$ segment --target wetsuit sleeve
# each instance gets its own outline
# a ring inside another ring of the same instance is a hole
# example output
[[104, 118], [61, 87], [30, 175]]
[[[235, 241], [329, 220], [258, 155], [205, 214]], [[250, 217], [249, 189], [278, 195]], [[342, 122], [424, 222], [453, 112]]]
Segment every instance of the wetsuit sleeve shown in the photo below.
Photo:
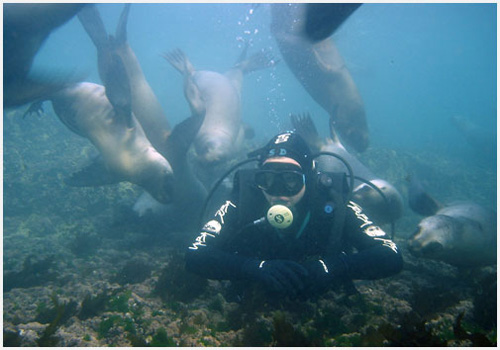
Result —
[[348, 277], [352, 279], [377, 279], [387, 277], [397, 273], [401, 271], [403, 263], [402, 257], [396, 244], [388, 238], [385, 232], [379, 227], [375, 225], [363, 212], [362, 208], [354, 202], [350, 201], [347, 206], [346, 225], [345, 223], [344, 233], [348, 244], [356, 248], [357, 252], [350, 254], [343, 253], [338, 256], [328, 258], [328, 265], [333, 276], [344, 277]]
[[226, 251], [222, 248], [226, 242], [235, 232], [238, 213], [238, 208], [234, 201], [228, 200], [216, 211], [213, 219], [209, 221], [204, 225], [199, 234], [194, 241], [188, 248], [186, 254], [186, 269], [209, 279], [238, 279], [242, 278], [242, 267], [249, 259], [236, 253]]

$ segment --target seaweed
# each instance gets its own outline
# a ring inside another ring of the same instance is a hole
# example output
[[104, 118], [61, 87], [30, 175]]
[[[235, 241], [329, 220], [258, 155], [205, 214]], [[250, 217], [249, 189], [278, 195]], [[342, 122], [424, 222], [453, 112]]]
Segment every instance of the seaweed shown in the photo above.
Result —
[[79, 257], [84, 257], [89, 255], [98, 249], [96, 248], [100, 246], [102, 240], [99, 236], [89, 229], [84, 231], [80, 231], [76, 233], [73, 240], [69, 243], [69, 247], [73, 254]]
[[107, 310], [112, 311], [123, 313], [126, 313], [130, 311], [129, 305], [128, 304], [128, 300], [130, 299], [132, 292], [129, 290], [125, 290], [122, 294], [116, 293], [111, 296], [108, 301], [107, 306]]
[[89, 318], [93, 317], [105, 311], [110, 296], [106, 290], [94, 297], [89, 294], [86, 296], [82, 302], [81, 309], [77, 317], [81, 320], [85, 320]]
[[427, 317], [435, 314], [438, 312], [442, 311], [451, 306], [454, 305], [460, 301], [460, 297], [458, 293], [448, 287], [442, 286], [435, 286], [428, 288], [417, 288], [410, 303], [412, 309], [422, 317]]
[[411, 346], [416, 347], [429, 346], [438, 347], [447, 345], [447, 343], [439, 338], [439, 337], [432, 334], [432, 330], [426, 327], [426, 320], [422, 318], [415, 312], [410, 312], [403, 317], [399, 325], [394, 326], [388, 323], [385, 323], [379, 326], [378, 330], [388, 341], [390, 346]]
[[18, 332], [4, 329], [3, 334], [3, 346], [6, 347], [20, 347], [21, 345], [21, 337]]
[[54, 306], [53, 308], [48, 308], [42, 304], [42, 306], [38, 308], [38, 313], [36, 317], [35, 316], [35, 321], [43, 324], [50, 323], [58, 317], [58, 313], [62, 312], [59, 322], [60, 324], [64, 324], [69, 318], [76, 314], [77, 307], [77, 303], [74, 301], [70, 301], [61, 305], [57, 299], [57, 298], [54, 294], [51, 298]]
[[[67, 303], [60, 303], [58, 299], [55, 293], [50, 297], [54, 305], [54, 309], [49, 311], [48, 315], [53, 316], [53, 318], [49, 325], [45, 329], [41, 337], [36, 341], [38, 346], [47, 347], [52, 347], [57, 345], [58, 339], [54, 335], [58, 328], [62, 325], [71, 317], [76, 314], [76, 304], [73, 300]], [[45, 314], [44, 317], [48, 317]]]
[[479, 288], [475, 290], [473, 297], [473, 306], [474, 304], [473, 314], [474, 320], [482, 327], [486, 329], [496, 329], [497, 323], [497, 278], [496, 274], [491, 274], [480, 281]]
[[273, 318], [273, 322], [274, 330], [272, 336], [274, 341], [273, 345], [282, 347], [293, 346], [311, 346], [311, 343], [301, 331], [295, 328], [292, 323], [287, 320], [284, 313], [280, 312], [276, 312]]
[[100, 322], [98, 328], [97, 333], [98, 331], [98, 339], [102, 339], [108, 337], [108, 335], [110, 331], [114, 326], [118, 326], [123, 324], [123, 319], [121, 316], [117, 315], [111, 315]]
[[22, 270], [18, 272], [9, 272], [4, 275], [4, 281], [3, 292], [8, 292], [14, 288], [26, 288], [36, 286], [43, 285], [50, 281], [55, 281], [58, 275], [50, 270], [54, 265], [54, 256], [49, 256], [40, 260], [33, 262], [34, 255], [29, 255], [24, 261]]
[[152, 271], [152, 266], [148, 264], [138, 260], [132, 260], [127, 262], [123, 268], [112, 278], [112, 282], [116, 282], [122, 285], [129, 283], [133, 284], [142, 282], [150, 276]]
[[159, 328], [155, 334], [153, 335], [152, 340], [149, 344], [149, 346], [156, 347], [173, 347], [178, 345], [175, 342], [172, 338], [168, 336], [167, 331], [163, 328]]
[[130, 299], [132, 292], [129, 290], [117, 290], [110, 293], [108, 291], [104, 291], [94, 297], [90, 295], [87, 295], [82, 302], [81, 309], [77, 316], [81, 321], [95, 316], [107, 311], [113, 311], [123, 313], [131, 311], [128, 304], [128, 300]]
[[163, 302], [167, 303], [172, 301], [189, 302], [193, 300], [204, 292], [208, 284], [208, 280], [185, 270], [184, 265], [184, 259], [179, 255], [174, 255], [167, 267], [163, 269], [161, 274], [155, 287], [155, 293], [160, 296]]
[[472, 342], [472, 346], [491, 347], [495, 346], [496, 348], [496, 343], [491, 342], [484, 334], [477, 332], [469, 332], [464, 329], [462, 325], [462, 320], [464, 316], [464, 311], [457, 316], [454, 327], [453, 326], [454, 334], [458, 340], [468, 340]]
[[256, 347], [270, 346], [273, 341], [273, 331], [270, 326], [266, 324], [263, 320], [256, 320], [258, 321], [248, 323], [243, 329], [242, 337], [233, 345], [237, 346]]

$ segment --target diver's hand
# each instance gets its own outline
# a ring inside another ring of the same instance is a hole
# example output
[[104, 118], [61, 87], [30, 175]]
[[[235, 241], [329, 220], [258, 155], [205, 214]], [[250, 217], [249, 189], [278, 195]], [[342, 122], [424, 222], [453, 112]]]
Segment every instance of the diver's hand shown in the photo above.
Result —
[[243, 266], [242, 270], [246, 278], [263, 283], [266, 287], [272, 291], [279, 293], [291, 295], [296, 295], [304, 289], [304, 280], [308, 274], [307, 270], [301, 265], [293, 261], [285, 260], [269, 260], [265, 261], [253, 260], [248, 260]]
[[308, 271], [307, 286], [307, 293], [319, 293], [325, 291], [329, 287], [332, 282], [336, 280], [336, 277], [329, 266], [327, 261], [320, 259], [316, 260], [310, 260], [303, 263], [304, 268]]

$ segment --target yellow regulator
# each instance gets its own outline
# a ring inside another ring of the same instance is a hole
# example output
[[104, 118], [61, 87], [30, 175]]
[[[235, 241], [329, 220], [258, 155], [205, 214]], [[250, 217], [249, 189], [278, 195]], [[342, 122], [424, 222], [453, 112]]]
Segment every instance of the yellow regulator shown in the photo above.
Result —
[[280, 229], [284, 229], [290, 226], [293, 222], [293, 215], [291, 210], [287, 207], [283, 205], [278, 204], [273, 206], [268, 210], [267, 215], [267, 219], [270, 224], [274, 227]]

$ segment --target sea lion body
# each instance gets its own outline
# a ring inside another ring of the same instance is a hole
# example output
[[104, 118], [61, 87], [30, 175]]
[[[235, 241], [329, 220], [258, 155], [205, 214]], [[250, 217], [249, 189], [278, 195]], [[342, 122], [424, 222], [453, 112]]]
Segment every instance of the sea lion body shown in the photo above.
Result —
[[172, 168], [165, 158], [154, 149], [144, 133], [139, 123], [132, 117], [130, 127], [119, 117], [106, 96], [105, 87], [92, 83], [84, 82], [76, 84], [57, 93], [50, 98], [52, 102], [54, 110], [63, 123], [71, 130], [80, 135], [89, 139], [100, 152], [107, 171], [118, 181], [129, 181], [144, 188], [159, 201], [165, 203], [169, 202], [172, 191]]
[[184, 76], [184, 93], [193, 115], [204, 115], [204, 121], [194, 142], [197, 159], [200, 164], [212, 167], [235, 157], [241, 149], [243, 139], [249, 135], [246, 131], [241, 119], [241, 89], [243, 77], [246, 73], [271, 66], [275, 62], [262, 51], [257, 53], [246, 59], [246, 53], [248, 46], [246, 46], [237, 64], [224, 74], [205, 70], [197, 71], [183, 52], [178, 49], [164, 55], [166, 60]]
[[120, 17], [114, 37], [108, 36], [107, 32], [99, 12], [94, 4], [89, 4], [77, 15], [87, 33], [92, 40], [97, 49], [98, 57], [98, 66], [101, 79], [105, 70], [106, 57], [111, 52], [119, 55], [124, 65], [130, 87], [130, 94], [132, 110], [135, 116], [141, 125], [149, 140], [158, 152], [165, 156], [167, 152], [165, 148], [167, 138], [171, 131], [171, 126], [154, 92], [148, 82], [143, 72], [139, 62], [133, 50], [130, 46], [127, 40], [127, 32], [126, 27], [130, 8], [130, 4], [126, 4]]
[[232, 81], [225, 76], [216, 72], [208, 71], [196, 71], [193, 76], [193, 81], [197, 86], [202, 96], [205, 103], [205, 116], [204, 121], [194, 142], [195, 151], [201, 160], [205, 163], [216, 163], [230, 158], [235, 149], [239, 149], [242, 141], [240, 131], [242, 127], [241, 122], [241, 108], [239, 91]]
[[340, 54], [330, 38], [316, 42], [312, 42], [303, 35], [304, 21], [306, 8], [304, 4], [272, 4], [272, 20], [271, 29], [283, 57], [292, 72], [310, 95], [330, 116], [330, 121], [342, 136], [343, 140], [358, 151], [363, 151], [368, 147], [369, 137], [363, 101], [349, 72]]
[[53, 30], [61, 26], [68, 21], [86, 5], [82, 4], [63, 4], [49, 3], [45, 4], [29, 3], [4, 3], [3, 8], [3, 51], [4, 97], [3, 104], [4, 108], [14, 107], [33, 102], [42, 97], [55, 92], [63, 88], [68, 84], [75, 81], [75, 79], [62, 78], [55, 75], [49, 77], [45, 72], [43, 76], [30, 71], [36, 55]]
[[409, 250], [416, 256], [442, 261], [458, 267], [475, 267], [492, 265], [496, 264], [497, 232], [496, 213], [471, 202], [460, 202], [444, 207], [431, 216], [425, 218], [419, 223], [417, 232], [409, 239]]

